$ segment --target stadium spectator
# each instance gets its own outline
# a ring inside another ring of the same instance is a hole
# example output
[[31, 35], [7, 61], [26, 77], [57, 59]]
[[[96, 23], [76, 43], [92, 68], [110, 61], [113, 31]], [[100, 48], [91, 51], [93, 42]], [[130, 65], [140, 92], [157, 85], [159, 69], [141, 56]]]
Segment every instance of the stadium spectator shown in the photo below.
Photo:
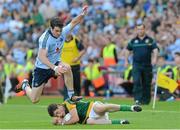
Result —
[[[81, 58], [85, 52], [85, 49], [83, 45], [81, 40], [80, 40], [75, 36], [72, 34], [68, 34], [66, 37], [66, 39], [64, 43], [64, 46], [63, 47], [61, 56], [62, 62], [64, 62], [70, 65], [72, 70], [73, 78], [74, 90], [76, 95], [80, 96], [81, 94], [81, 87], [80, 82], [81, 84], [80, 69], [80, 62]], [[65, 91], [64, 89], [64, 99], [67, 99], [68, 98], [67, 91], [66, 87], [64, 87]]]
[[179, 98], [180, 96], [180, 52], [176, 52], [175, 55], [175, 67], [174, 65], [173, 70], [174, 78], [173, 78], [176, 82], [177, 80], [178, 85], [179, 84], [178, 88], [176, 92]]
[[57, 16], [57, 12], [56, 11], [52, 6], [53, 5], [51, 5], [49, 0], [45, 0], [45, 2], [40, 4], [39, 9], [38, 9], [40, 14], [42, 14], [44, 20], [47, 21], [56, 16]]
[[1, 55], [0, 58], [0, 105], [4, 103], [4, 98], [3, 87], [3, 83], [5, 80], [5, 75], [3, 71], [3, 59]]
[[[160, 73], [165, 75], [172, 79], [173, 77], [173, 70], [171, 66], [166, 64], [165, 59], [165, 57], [163, 56], [158, 56], [157, 65], [157, 73]], [[159, 100], [162, 101], [169, 101], [169, 99], [172, 99], [170, 98], [174, 99], [173, 94], [170, 93], [168, 89], [162, 88], [158, 86]]]
[[83, 82], [84, 92], [85, 96], [91, 96], [90, 88], [91, 86], [94, 91], [91, 93], [95, 93], [95, 96], [102, 96], [104, 95], [105, 83], [106, 83], [102, 73], [100, 64], [99, 63], [97, 58], [95, 59], [90, 59], [88, 60], [88, 64], [84, 69], [85, 80]]

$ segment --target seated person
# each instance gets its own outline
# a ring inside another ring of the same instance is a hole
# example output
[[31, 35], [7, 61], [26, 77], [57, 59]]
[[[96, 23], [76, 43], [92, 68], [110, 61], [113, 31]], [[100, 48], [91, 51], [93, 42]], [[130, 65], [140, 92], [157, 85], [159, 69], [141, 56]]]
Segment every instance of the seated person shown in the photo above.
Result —
[[48, 112], [51, 117], [53, 117], [53, 124], [56, 125], [67, 125], [79, 123], [82, 124], [92, 124], [90, 125], [97, 124], [129, 124], [129, 121], [127, 120], [113, 120], [109, 119], [108, 114], [108, 112], [127, 111], [135, 112], [139, 112], [143, 110], [142, 109], [139, 105], [131, 105], [133, 106], [127, 105], [108, 104], [105, 104], [99, 101], [93, 102], [88, 102], [80, 101], [75, 103], [69, 100], [67, 100], [62, 103], [63, 104], [50, 104], [48, 107]]
[[85, 96], [90, 96], [90, 92], [89, 90], [90, 86], [93, 86], [94, 91], [96, 96], [103, 96], [104, 94], [105, 78], [104, 80], [103, 74], [101, 70], [104, 69], [104, 68], [100, 66], [100, 62], [99, 64], [97, 57], [96, 59], [89, 59], [88, 61], [88, 65], [85, 67], [84, 72], [85, 78], [83, 86], [84, 86], [85, 90]]

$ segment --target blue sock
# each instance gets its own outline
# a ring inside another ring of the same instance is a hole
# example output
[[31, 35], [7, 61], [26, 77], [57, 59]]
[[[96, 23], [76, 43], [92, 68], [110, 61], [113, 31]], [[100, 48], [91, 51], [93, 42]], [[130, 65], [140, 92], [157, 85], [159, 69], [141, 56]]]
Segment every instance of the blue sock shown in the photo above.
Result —
[[28, 85], [27, 84], [23, 84], [22, 87], [23, 90], [25, 90], [25, 89]]
[[68, 95], [70, 99], [74, 94], [74, 90], [68, 90]]

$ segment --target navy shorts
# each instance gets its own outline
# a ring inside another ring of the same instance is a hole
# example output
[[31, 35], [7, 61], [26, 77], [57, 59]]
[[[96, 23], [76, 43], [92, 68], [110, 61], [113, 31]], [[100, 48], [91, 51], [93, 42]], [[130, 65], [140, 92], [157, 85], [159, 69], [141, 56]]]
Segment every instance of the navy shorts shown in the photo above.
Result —
[[[50, 78], [52, 77], [57, 78], [57, 75], [55, 75], [55, 71], [51, 69], [47, 69], [37, 68], [37, 67], [34, 69], [32, 83], [32, 87], [38, 87], [44, 83], [47, 83]], [[55, 64], [56, 65], [58, 65], [59, 62]]]

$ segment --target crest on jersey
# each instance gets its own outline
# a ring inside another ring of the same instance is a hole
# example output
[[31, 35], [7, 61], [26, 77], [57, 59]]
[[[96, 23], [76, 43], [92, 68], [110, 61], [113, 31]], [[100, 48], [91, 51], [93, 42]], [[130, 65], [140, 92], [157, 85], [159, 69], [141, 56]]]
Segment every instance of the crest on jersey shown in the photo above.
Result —
[[136, 40], [135, 39], [135, 43], [138, 43], [140, 41]]

